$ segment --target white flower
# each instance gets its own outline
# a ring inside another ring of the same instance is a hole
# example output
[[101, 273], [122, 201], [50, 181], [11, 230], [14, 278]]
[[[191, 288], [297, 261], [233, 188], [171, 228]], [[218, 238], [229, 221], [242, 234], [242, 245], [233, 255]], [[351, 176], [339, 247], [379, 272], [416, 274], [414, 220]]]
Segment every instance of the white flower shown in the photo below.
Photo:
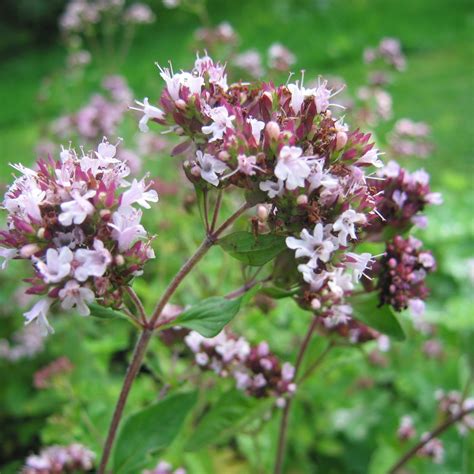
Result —
[[223, 162], [217, 159], [213, 156], [209, 154], [205, 153], [203, 154], [199, 149], [196, 153], [196, 157], [198, 165], [200, 169], [200, 173], [202, 178], [206, 181], [215, 186], [218, 186], [219, 182], [219, 176], [227, 169], [227, 165]]
[[309, 266], [316, 268], [319, 260], [323, 262], [328, 262], [332, 252], [336, 249], [332, 241], [324, 238], [324, 229], [322, 224], [318, 223], [315, 227], [312, 236], [307, 229], [303, 229], [300, 235], [301, 239], [297, 239], [294, 237], [286, 237], [286, 246], [291, 249], [296, 250], [295, 254], [296, 258], [306, 257], [310, 258]]
[[81, 282], [85, 281], [89, 276], [100, 277], [104, 275], [108, 265], [112, 262], [112, 257], [109, 251], [105, 248], [102, 240], [94, 239], [94, 250], [84, 249], [80, 249], [76, 251], [74, 257], [78, 264], [74, 271], [74, 277]]
[[19, 213], [28, 220], [33, 219], [37, 221], [42, 220], [40, 206], [46, 196], [46, 192], [40, 189], [37, 185], [36, 181], [28, 175], [20, 178], [16, 181], [20, 188], [20, 192], [17, 197], [12, 197], [6, 196], [3, 205], [10, 213]]
[[354, 287], [352, 283], [352, 279], [350, 274], [344, 272], [344, 268], [336, 268], [335, 270], [329, 273], [328, 285], [333, 294], [338, 297], [342, 297], [345, 291], [351, 291]]
[[300, 113], [303, 103], [306, 97], [313, 97], [316, 93], [316, 89], [307, 89], [303, 87], [303, 85], [299, 86], [299, 80], [294, 84], [289, 84], [287, 87], [291, 94], [291, 100], [290, 105], [295, 114]]
[[250, 352], [250, 346], [246, 340], [241, 337], [236, 340], [228, 337], [222, 342], [216, 346], [216, 352], [221, 355], [223, 361], [228, 362], [234, 359], [238, 359], [242, 361], [246, 359]]
[[234, 378], [236, 382], [236, 388], [240, 390], [243, 390], [249, 387], [251, 380], [250, 376], [246, 373], [245, 372], [235, 371], [233, 374]]
[[290, 363], [286, 362], [282, 365], [282, 380], [285, 381], [289, 381], [293, 380], [295, 373], [295, 368]]
[[148, 202], [158, 202], [158, 193], [154, 190], [147, 190], [151, 183], [147, 186], [145, 182], [145, 177], [140, 182], [134, 179], [129, 189], [128, 189], [123, 193], [120, 204], [120, 207], [128, 207], [135, 203], [136, 203], [146, 209], [150, 209]]
[[311, 170], [304, 157], [302, 157], [303, 150], [299, 147], [285, 145], [280, 152], [277, 164], [274, 171], [276, 177], [286, 182], [286, 188], [289, 190], [293, 190], [299, 187], [304, 187], [305, 179], [310, 175]]
[[167, 90], [171, 98], [175, 101], [180, 99], [180, 90], [183, 85], [188, 88], [191, 94], [200, 94], [202, 87], [204, 84], [204, 79], [200, 76], [194, 76], [187, 72], [185, 72], [174, 74], [172, 69], [162, 68], [158, 65], [157, 65], [160, 70], [160, 75], [163, 79], [165, 81]]
[[420, 318], [424, 315], [425, 311], [425, 305], [424, 301], [418, 298], [414, 298], [409, 300], [409, 308], [415, 318]]
[[373, 148], [368, 151], [354, 163], [357, 165], [371, 165], [376, 167], [377, 168], [383, 168], [384, 166], [383, 162], [379, 159], [379, 152], [377, 149]]
[[146, 235], [146, 232], [144, 228], [140, 223], [142, 211], [130, 207], [126, 208], [121, 208], [112, 215], [112, 223], [107, 224], [113, 229], [112, 236], [118, 243], [119, 251], [123, 251], [129, 249], [136, 239]]
[[50, 247], [46, 253], [46, 262], [35, 258], [35, 263], [37, 268], [42, 275], [43, 278], [46, 283], [57, 283], [67, 276], [68, 276], [71, 270], [71, 263], [73, 259], [73, 255], [69, 247], [62, 247], [59, 251]]
[[347, 244], [347, 236], [349, 235], [352, 239], [356, 239], [355, 228], [354, 224], [358, 223], [362, 224], [366, 222], [366, 218], [364, 214], [358, 213], [352, 209], [347, 209], [349, 210], [344, 211], [336, 221], [333, 226], [333, 231], [338, 232], [339, 241], [341, 245], [346, 246]]
[[205, 338], [197, 332], [196, 331], [192, 331], [184, 338], [186, 345], [193, 351], [191, 352], [197, 353], [200, 351], [201, 345]]
[[252, 176], [256, 174], [255, 170], [264, 171], [260, 167], [256, 165], [256, 156], [248, 156], [241, 154], [237, 156], [238, 165], [236, 169], [227, 175], [222, 177], [222, 179], [226, 179], [232, 176], [238, 172], [242, 173], [249, 176]]
[[435, 266], [436, 262], [432, 254], [428, 252], [421, 252], [418, 257], [418, 261], [420, 262], [423, 267], [428, 268], [426, 269], [432, 268]]
[[261, 191], [267, 192], [268, 195], [270, 199], [272, 199], [283, 194], [284, 188], [284, 180], [279, 180], [275, 182], [268, 180], [260, 182], [259, 187]]
[[315, 291], [319, 290], [324, 284], [328, 277], [329, 273], [325, 271], [319, 273], [315, 273], [314, 268], [306, 264], [300, 264], [297, 268], [300, 273], [302, 273], [304, 281], [309, 284], [312, 290]]
[[373, 261], [373, 256], [369, 253], [355, 254], [357, 253], [347, 252], [346, 255], [346, 260], [345, 264], [347, 268], [353, 268], [353, 273], [354, 281], [357, 282], [363, 275], [367, 277], [364, 273], [365, 270], [371, 268], [370, 266]]
[[73, 190], [71, 193], [73, 200], [62, 203], [61, 206], [62, 213], [57, 217], [62, 226], [69, 226], [73, 224], [79, 225], [83, 223], [87, 216], [93, 214], [94, 210], [94, 205], [87, 200], [95, 196], [96, 192], [95, 190], [89, 190], [83, 196], [77, 190]]
[[325, 318], [324, 317], [324, 322], [325, 326], [330, 328], [336, 326], [340, 324], [347, 324], [351, 319], [352, 307], [348, 305], [334, 305], [331, 309], [331, 315]]
[[1, 247], [0, 248], [0, 257], [4, 259], [0, 267], [2, 270], [6, 270], [9, 261], [17, 256], [17, 251], [16, 249], [12, 249]]
[[179, 81], [180, 85], [188, 88], [191, 94], [200, 94], [202, 87], [204, 84], [204, 79], [200, 76], [195, 76], [188, 72], [184, 72], [177, 74]]
[[61, 307], [66, 310], [71, 310], [74, 306], [81, 316], [86, 316], [90, 314], [90, 310], [87, 304], [93, 302], [95, 298], [94, 293], [92, 290], [86, 287], [81, 287], [79, 283], [75, 280], [69, 280], [66, 284], [59, 292], [59, 296], [62, 301], [61, 303]]
[[208, 141], [212, 142], [219, 139], [223, 139], [224, 132], [228, 129], [233, 129], [232, 119], [233, 121], [236, 116], [230, 116], [226, 107], [222, 106], [207, 110], [207, 114], [214, 122], [210, 125], [202, 127], [202, 132], [207, 135], [212, 135], [212, 138]]
[[424, 198], [427, 203], [435, 205], [441, 205], [443, 202], [443, 198], [441, 193], [437, 192], [431, 192], [427, 194], [426, 194]]
[[247, 121], [250, 124], [251, 128], [251, 132], [257, 144], [259, 144], [260, 143], [261, 133], [265, 126], [265, 123], [256, 119], [252, 118], [248, 118]]
[[204, 352], [200, 353], [197, 353], [195, 356], [196, 363], [199, 365], [204, 366], [209, 362], [209, 356]]
[[104, 141], [99, 144], [96, 152], [95, 153], [100, 163], [100, 167], [106, 167], [110, 164], [114, 164], [119, 162], [119, 160], [115, 158], [116, 153], [117, 149], [115, 145], [110, 144], [105, 138]]
[[150, 119], [155, 119], [162, 120], [166, 117], [163, 111], [157, 107], [153, 106], [149, 104], [149, 100], [146, 96], [142, 102], [136, 101], [134, 102], [142, 108], [130, 107], [130, 108], [144, 113], [143, 117], [139, 120], [139, 128], [141, 132], [148, 132], [149, 128], [147, 124]]
[[397, 162], [393, 161], [389, 161], [383, 168], [381, 168], [377, 171], [377, 175], [381, 177], [394, 178], [398, 177], [401, 169]]
[[392, 194], [392, 199], [398, 207], [401, 210], [408, 197], [407, 194], [403, 191], [396, 189]]
[[50, 298], [44, 298], [35, 303], [31, 310], [25, 313], [24, 314], [26, 320], [25, 324], [30, 324], [31, 322], [36, 320], [39, 327], [42, 335], [46, 335], [49, 333], [53, 333], [54, 331], [52, 327], [49, 323], [47, 317], [48, 312], [50, 307], [54, 300]]

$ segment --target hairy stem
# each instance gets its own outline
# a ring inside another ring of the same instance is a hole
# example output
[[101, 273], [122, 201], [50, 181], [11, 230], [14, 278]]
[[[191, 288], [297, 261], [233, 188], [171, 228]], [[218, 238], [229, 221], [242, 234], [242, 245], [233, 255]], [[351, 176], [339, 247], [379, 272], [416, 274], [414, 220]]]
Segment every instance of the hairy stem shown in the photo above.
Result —
[[[97, 474], [105, 474], [106, 468], [129, 393], [136, 376], [140, 369], [150, 340], [155, 328], [160, 325], [159, 318], [163, 309], [180, 284], [216, 241], [222, 232], [232, 225], [235, 220], [239, 217], [251, 206], [244, 204], [232, 215], [214, 232], [206, 237], [196, 251], [184, 264], [170, 283], [158, 302], [149, 320], [145, 322], [142, 332], [135, 347], [114, 412], [107, 436], [99, 469]], [[140, 302], [140, 307], [144, 306]]]
[[[292, 403], [292, 398], [288, 398], [285, 405], [280, 423], [278, 444], [275, 463], [274, 474], [282, 474], [285, 456], [287, 434], [290, 411]], [[313, 334], [316, 328], [318, 318], [317, 316], [313, 316], [311, 323], [309, 327], [300, 347], [295, 365], [295, 380], [304, 358], [304, 356], [308, 347]]]
[[399, 469], [407, 463], [410, 459], [416, 455], [418, 451], [430, 441], [434, 438], [438, 436], [454, 424], [470, 413], [474, 412], [474, 407], [467, 409], [463, 410], [454, 416], [450, 416], [443, 422], [436, 427], [429, 435], [414, 446], [401, 457], [388, 472], [390, 474], [396, 474]]

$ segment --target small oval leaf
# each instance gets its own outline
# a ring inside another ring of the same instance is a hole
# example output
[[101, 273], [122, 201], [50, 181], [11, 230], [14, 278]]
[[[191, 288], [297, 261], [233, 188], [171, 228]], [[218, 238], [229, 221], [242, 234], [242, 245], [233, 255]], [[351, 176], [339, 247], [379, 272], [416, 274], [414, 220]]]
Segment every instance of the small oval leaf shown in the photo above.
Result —
[[235, 258], [251, 266], [261, 266], [273, 259], [278, 255], [286, 248], [285, 237], [271, 234], [264, 234], [256, 236], [250, 232], [240, 231], [226, 236], [217, 242], [224, 250]]
[[147, 459], [149, 453], [163, 449], [170, 445], [179, 432], [188, 413], [196, 402], [196, 392], [172, 395], [130, 416], [124, 423], [120, 431], [115, 447], [113, 457], [113, 472], [117, 474], [134, 473], [140, 472]]
[[170, 324], [162, 327], [179, 326], [183, 326], [196, 331], [205, 337], [214, 337], [222, 330], [224, 326], [232, 320], [238, 312], [242, 302], [242, 298], [231, 300], [221, 297], [210, 297], [198, 303], [182, 313], [174, 320]]
[[399, 341], [405, 340], [405, 334], [400, 324], [394, 315], [392, 309], [386, 305], [379, 307], [379, 302], [377, 294], [372, 293], [358, 296], [352, 299], [351, 302], [354, 312], [354, 317], [358, 320], [370, 327]]
[[97, 303], [90, 303], [89, 306], [91, 312], [91, 316], [96, 317], [102, 319], [114, 319], [121, 318], [128, 319], [126, 315], [119, 311], [111, 309], [112, 308], [105, 307]]

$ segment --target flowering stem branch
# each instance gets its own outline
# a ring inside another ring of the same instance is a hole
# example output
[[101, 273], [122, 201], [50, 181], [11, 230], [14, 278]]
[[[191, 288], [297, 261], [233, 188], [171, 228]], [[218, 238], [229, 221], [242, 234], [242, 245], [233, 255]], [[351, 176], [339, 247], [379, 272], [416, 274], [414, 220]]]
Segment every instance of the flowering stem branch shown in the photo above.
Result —
[[326, 348], [324, 350], [317, 358], [308, 368], [300, 378], [297, 383], [300, 384], [304, 382], [308, 377], [314, 373], [314, 372], [320, 365], [329, 353], [336, 345], [335, 341], [330, 341]]
[[249, 281], [243, 285], [239, 288], [231, 292], [226, 295], [225, 296], [226, 299], [233, 299], [238, 297], [244, 294], [251, 289], [257, 285], [261, 283], [264, 283], [268, 281], [272, 278], [270, 275], [269, 277], [259, 280], [253, 279]]
[[[172, 280], [160, 299], [157, 304], [149, 320], [145, 322], [140, 336], [135, 347], [114, 412], [107, 436], [99, 469], [97, 474], [104, 474], [105, 472], [120, 421], [122, 417], [126, 402], [131, 388], [135, 378], [139, 371], [152, 335], [155, 329], [160, 326], [159, 318], [165, 306], [180, 284], [183, 280], [211, 247], [215, 244], [220, 234], [226, 229], [251, 206], [245, 203], [214, 232], [206, 236], [206, 237], [196, 251], [184, 264]], [[140, 301], [141, 308], [143, 306]]]
[[219, 213], [222, 200], [222, 191], [223, 190], [219, 189], [216, 201], [214, 210], [211, 224], [210, 229], [211, 233], [214, 230], [217, 222], [218, 215]]
[[205, 225], [206, 235], [210, 232], [209, 218], [208, 205], [208, 192], [206, 188], [203, 192], [204, 195], [203, 204], [204, 209], [203, 209]]
[[465, 416], [474, 411], [474, 407], [460, 411], [456, 416], [450, 416], [443, 422], [436, 427], [429, 435], [414, 446], [401, 457], [388, 472], [390, 474], [394, 474], [414, 456], [415, 456], [418, 451], [430, 441], [434, 438], [438, 436], [458, 421], [459, 421]]
[[[292, 402], [292, 398], [288, 398], [285, 407], [284, 407], [279, 430], [279, 435], [274, 474], [282, 474], [285, 455], [287, 433], [289, 416]], [[304, 339], [300, 347], [295, 365], [295, 379], [302, 363], [305, 354], [317, 325], [318, 316], [313, 316], [313, 317]]]
[[127, 286], [125, 288], [127, 292], [134, 304], [137, 310], [142, 324], [146, 324], [147, 319], [145, 310], [142, 302], [136, 293], [131, 287]]

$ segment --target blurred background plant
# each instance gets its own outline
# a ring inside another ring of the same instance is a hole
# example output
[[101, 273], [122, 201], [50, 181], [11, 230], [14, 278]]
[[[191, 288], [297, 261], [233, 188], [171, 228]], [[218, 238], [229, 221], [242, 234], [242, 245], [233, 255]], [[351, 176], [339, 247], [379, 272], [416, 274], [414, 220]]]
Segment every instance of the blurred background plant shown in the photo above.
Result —
[[[104, 136], [125, 138], [120, 157], [136, 172], [149, 169], [162, 200], [157, 215], [144, 217], [160, 236], [156, 261], [135, 288], [149, 308], [201, 235], [192, 191], [170, 153], [176, 143], [164, 136], [138, 134], [135, 114], [126, 108], [160, 83], [152, 63], [172, 59], [176, 68], [191, 66], [196, 50], [205, 50], [228, 64], [229, 75], [233, 80], [262, 78], [285, 82], [289, 73], [304, 68], [307, 85], [322, 75], [336, 88], [349, 84], [341, 93], [346, 121], [372, 131], [387, 160], [394, 156], [411, 170], [423, 167], [432, 174], [432, 190], [443, 192], [444, 205], [428, 212], [429, 226], [416, 232], [438, 259], [438, 271], [430, 276], [431, 297], [423, 321], [404, 314], [401, 320], [409, 338], [402, 343], [384, 340], [349, 349], [337, 346], [327, 355], [317, 374], [300, 385], [290, 421], [287, 472], [384, 473], [416, 441], [445, 417], [451, 405], [459, 407], [472, 396], [474, 361], [474, 320], [472, 298], [474, 277], [472, 201], [473, 197], [472, 68], [474, 10], [470, 1], [402, 0], [398, 2], [325, 0], [197, 1], [166, 0], [137, 3], [118, 0], [3, 1], [1, 7], [0, 134], [0, 184], [9, 181], [8, 162], [32, 162], [38, 154], [57, 153], [57, 144], [83, 143], [93, 148]], [[17, 472], [29, 455], [40, 453], [32, 462], [49, 462], [57, 456], [64, 460], [63, 472], [88, 468], [100, 451], [134, 337], [122, 320], [57, 318], [55, 335], [45, 339], [32, 328], [22, 329], [22, 311], [29, 301], [19, 282], [25, 273], [21, 262], [12, 262], [17, 281], [0, 272], [0, 378], [0, 464], [2, 472]], [[232, 381], [187, 368], [194, 356], [181, 341], [170, 347], [165, 337], [153, 341], [153, 350], [132, 392], [128, 412], [159, 398], [190, 376], [206, 394], [184, 431], [167, 450], [151, 457], [148, 472], [199, 473], [270, 472], [275, 454], [279, 414], [268, 419], [268, 405], [255, 403], [233, 389]], [[294, 361], [294, 350], [307, 325], [308, 315], [285, 298], [276, 307], [261, 294], [231, 326], [254, 346], [266, 341], [282, 361]], [[474, 434], [462, 425], [445, 432], [405, 467], [410, 473], [474, 472]], [[177, 302], [184, 306], [198, 298], [230, 292], [241, 284], [239, 266], [228, 257], [210, 254], [178, 293]], [[325, 352], [327, 340], [316, 337], [309, 349], [309, 362]], [[50, 445], [63, 445], [60, 449], [45, 451]]]

